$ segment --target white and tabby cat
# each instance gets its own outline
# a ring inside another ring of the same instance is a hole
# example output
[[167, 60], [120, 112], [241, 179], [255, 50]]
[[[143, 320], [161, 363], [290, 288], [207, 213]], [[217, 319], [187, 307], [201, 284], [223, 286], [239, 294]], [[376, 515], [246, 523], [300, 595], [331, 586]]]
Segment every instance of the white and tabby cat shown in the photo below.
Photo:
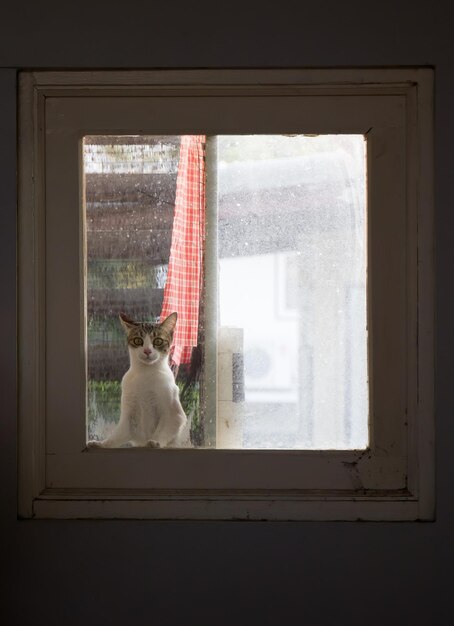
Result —
[[180, 402], [178, 389], [168, 362], [168, 357], [178, 313], [172, 313], [160, 324], [154, 324], [137, 322], [121, 313], [120, 320], [127, 335], [127, 341], [130, 358], [130, 367], [122, 379], [121, 406], [120, 420], [110, 435], [102, 441], [88, 441], [88, 447], [118, 447], [129, 442], [136, 446], [160, 447], [171, 446], [187, 446], [189, 442], [189, 434], [188, 421]]

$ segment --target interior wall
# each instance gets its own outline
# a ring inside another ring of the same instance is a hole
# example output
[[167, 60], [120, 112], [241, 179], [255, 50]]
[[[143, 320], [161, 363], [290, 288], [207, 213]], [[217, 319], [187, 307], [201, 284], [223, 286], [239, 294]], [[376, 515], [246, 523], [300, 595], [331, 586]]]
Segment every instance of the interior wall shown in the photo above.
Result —
[[[212, 2], [98, 2], [82, 0], [72, 3], [17, 0], [0, 10], [0, 70], [0, 276], [1, 365], [0, 390], [1, 565], [4, 570], [0, 616], [7, 625], [54, 624], [69, 626], [85, 624], [270, 624], [300, 623], [311, 625], [449, 624], [450, 565], [453, 561], [453, 500], [452, 496], [454, 408], [451, 384], [454, 306], [450, 271], [454, 264], [452, 193], [452, 145], [454, 137], [454, 54], [447, 2], [387, 2], [325, 0], [307, 5], [289, 0], [273, 3], [253, 1], [220, 3]], [[437, 431], [437, 521], [432, 523], [312, 523], [80, 521], [16, 521], [15, 227], [16, 221], [16, 70], [22, 68], [318, 67], [399, 66], [431, 65], [436, 68], [436, 107], [437, 355], [436, 359]]]

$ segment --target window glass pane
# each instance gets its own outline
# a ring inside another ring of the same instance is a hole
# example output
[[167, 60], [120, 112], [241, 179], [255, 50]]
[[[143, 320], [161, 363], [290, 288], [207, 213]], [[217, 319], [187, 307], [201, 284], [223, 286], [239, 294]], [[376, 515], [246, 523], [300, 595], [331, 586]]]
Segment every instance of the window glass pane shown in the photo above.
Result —
[[365, 448], [368, 443], [367, 341], [366, 326], [366, 142], [362, 135], [326, 135], [322, 136], [219, 136], [217, 143], [217, 161], [220, 342], [218, 396], [218, 447], [259, 448], [342, 449]]
[[[84, 164], [87, 290], [87, 438], [100, 441], [112, 435], [120, 416], [121, 380], [129, 366], [127, 339], [118, 314], [124, 313], [135, 321], [157, 323], [168, 305], [178, 312], [179, 330], [191, 314], [196, 325], [189, 349], [175, 350], [171, 363], [190, 428], [186, 444], [195, 447], [286, 449], [339, 449], [366, 448], [368, 440], [367, 335], [366, 326], [366, 202], [365, 141], [363, 136], [223, 136], [208, 139], [217, 147], [206, 154], [207, 179], [217, 188], [217, 203], [205, 206], [205, 136], [89, 136], [84, 139]], [[218, 304], [218, 335], [214, 345], [218, 368], [205, 361], [204, 330], [205, 296]], [[205, 207], [208, 218], [217, 220], [218, 257], [205, 256]], [[166, 302], [171, 288], [179, 298]], [[180, 265], [173, 265], [183, 249]], [[195, 261], [197, 245], [201, 256]]]
[[[89, 440], [103, 440], [111, 434], [120, 417], [121, 381], [130, 364], [125, 331], [119, 318], [121, 312], [136, 322], [158, 323], [163, 307], [164, 289], [167, 281], [175, 208], [176, 185], [181, 141], [181, 136], [86, 136], [84, 140], [83, 152], [85, 197], [87, 292], [87, 436]], [[200, 415], [199, 381], [189, 376], [190, 364], [189, 360], [174, 368], [184, 410], [191, 417], [192, 439], [196, 445], [203, 444], [203, 431]]]

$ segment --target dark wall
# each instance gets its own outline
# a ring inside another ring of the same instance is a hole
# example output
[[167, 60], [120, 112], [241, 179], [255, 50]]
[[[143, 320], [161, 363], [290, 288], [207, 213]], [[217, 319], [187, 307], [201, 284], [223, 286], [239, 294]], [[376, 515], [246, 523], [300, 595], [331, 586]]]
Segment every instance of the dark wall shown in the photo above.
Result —
[[[450, 271], [454, 264], [452, 183], [454, 126], [453, 35], [446, 2], [388, 2], [321, 0], [317, 2], [241, 2], [125, 1], [29, 2], [16, 0], [0, 10], [0, 67], [11, 68], [0, 71], [0, 271], [1, 363], [0, 392], [1, 564], [4, 568], [0, 620], [9, 626], [119, 624], [254, 624], [275, 625], [297, 623], [313, 626], [366, 624], [373, 626], [408, 624], [446, 626], [454, 621], [448, 612], [453, 576], [453, 458], [454, 403], [451, 385], [454, 306]], [[434, 65], [436, 73], [437, 323], [437, 521], [433, 523], [166, 523], [115, 521], [16, 521], [15, 273], [15, 224], [16, 202], [15, 159], [15, 68], [42, 68], [398, 66], [402, 65]]]

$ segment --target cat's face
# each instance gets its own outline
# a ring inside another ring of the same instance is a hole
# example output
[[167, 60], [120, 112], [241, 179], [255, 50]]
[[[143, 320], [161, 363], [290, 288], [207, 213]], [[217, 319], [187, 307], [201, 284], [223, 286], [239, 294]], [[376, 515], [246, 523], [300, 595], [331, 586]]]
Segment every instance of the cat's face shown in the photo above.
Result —
[[166, 318], [161, 324], [153, 324], [145, 322], [138, 322], [131, 319], [123, 313], [119, 317], [127, 336], [127, 340], [131, 361], [140, 363], [146, 365], [152, 365], [168, 357], [169, 352], [173, 337], [173, 333], [177, 319], [177, 313], [173, 313]]

